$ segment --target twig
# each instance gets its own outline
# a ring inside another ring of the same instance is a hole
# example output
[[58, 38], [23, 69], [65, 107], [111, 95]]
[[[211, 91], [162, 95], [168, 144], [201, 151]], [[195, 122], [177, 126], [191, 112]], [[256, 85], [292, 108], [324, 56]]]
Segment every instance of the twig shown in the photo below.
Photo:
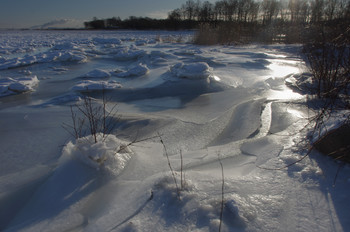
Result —
[[158, 131], [158, 137], [160, 138], [160, 142], [162, 143], [165, 153], [166, 157], [167, 157], [168, 165], [172, 174], [173, 179], [176, 186], [177, 194], [177, 195], [180, 200], [180, 189], [179, 189], [175, 175], [175, 173], [171, 165], [168, 153], [165, 145], [160, 134], [159, 133]]
[[183, 159], [182, 150], [180, 150], [180, 154], [181, 164], [180, 170], [181, 176], [181, 190], [185, 189], [184, 188], [183, 172]]
[[221, 206], [220, 217], [219, 232], [221, 232], [222, 222], [223, 218], [224, 202], [224, 183], [225, 185], [224, 178], [224, 172], [223, 165], [221, 161], [220, 157], [218, 157], [219, 163], [221, 167], [222, 177], [222, 183], [221, 194], [222, 192], [221, 199]]
[[335, 187], [336, 181], [337, 178], [341, 168], [345, 165], [344, 164], [340, 164], [338, 167], [336, 174], [334, 178], [333, 185], [333, 187]]

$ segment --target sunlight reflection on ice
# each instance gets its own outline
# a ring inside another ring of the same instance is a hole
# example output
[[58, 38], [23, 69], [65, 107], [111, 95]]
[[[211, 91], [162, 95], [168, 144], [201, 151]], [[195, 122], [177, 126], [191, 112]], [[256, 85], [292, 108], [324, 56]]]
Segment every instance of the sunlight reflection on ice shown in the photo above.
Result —
[[305, 117], [300, 111], [293, 109], [287, 109], [287, 113], [288, 111], [289, 113], [294, 115], [295, 116], [299, 118], [305, 118]]
[[292, 100], [296, 100], [304, 98], [305, 97], [298, 93], [297, 93], [285, 86], [284, 87], [280, 86], [284, 89], [280, 90], [269, 90], [268, 95], [268, 99], [270, 100], [274, 100], [278, 99], [279, 100], [286, 100], [288, 99]]
[[219, 76], [214, 75], [212, 76], [215, 81], [221, 81], [221, 78], [217, 77]]
[[280, 54], [264, 53], [267, 55], [271, 57], [280, 58], [285, 58], [288, 56]]
[[272, 63], [268, 65], [268, 68], [272, 71], [272, 75], [275, 77], [283, 77], [289, 74], [300, 72], [300, 70], [298, 66], [300, 62], [298, 61], [285, 60], [279, 59], [275, 59], [277, 60], [268, 60]]

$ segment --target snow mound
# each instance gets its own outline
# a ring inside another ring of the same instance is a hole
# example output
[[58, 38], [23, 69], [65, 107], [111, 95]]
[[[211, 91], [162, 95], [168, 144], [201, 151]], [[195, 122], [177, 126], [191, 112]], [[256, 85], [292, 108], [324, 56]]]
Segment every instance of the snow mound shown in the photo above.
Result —
[[[173, 231], [217, 231], [220, 222], [219, 218], [220, 212], [220, 198], [211, 198], [206, 194], [198, 190], [194, 184], [187, 179], [184, 187], [180, 193], [180, 197], [178, 197], [177, 190], [172, 177], [169, 175], [159, 178], [153, 187], [151, 198], [148, 200], [147, 205], [140, 214], [135, 216], [118, 231], [155, 231], [155, 225], [151, 222], [158, 221], [156, 231], [172, 231], [172, 228], [169, 228], [169, 224], [174, 224], [177, 229]], [[177, 177], [178, 185], [180, 181]], [[194, 222], [196, 226], [192, 226]]]
[[93, 168], [98, 170], [103, 169], [108, 171], [116, 175], [120, 174], [123, 169], [125, 168], [133, 153], [126, 142], [119, 139], [115, 136], [110, 134], [106, 135], [99, 133], [97, 136], [97, 142], [96, 144], [92, 135], [77, 139], [74, 143], [70, 141], [65, 146], [62, 153], [63, 157], [73, 156], [87, 165]]
[[141, 76], [147, 74], [149, 71], [148, 67], [145, 65], [141, 64], [137, 64], [137, 65], [131, 68], [127, 71], [123, 71], [116, 74], [116, 76], [120, 77], [137, 76]]
[[90, 78], [106, 78], [111, 76], [110, 72], [109, 72], [105, 70], [99, 69], [95, 69], [89, 72], [84, 75], [83, 76], [83, 77]]
[[146, 54], [147, 53], [143, 50], [140, 50], [136, 48], [132, 47], [123, 47], [125, 48], [118, 49], [115, 55], [114, 54], [114, 59], [121, 61], [134, 60]]
[[36, 75], [32, 76], [28, 76], [16, 79], [11, 78], [9, 77], [2, 79], [0, 79], [0, 96], [4, 96], [8, 95], [21, 93], [31, 91], [33, 91], [35, 86], [38, 85], [39, 81]]
[[75, 102], [82, 100], [80, 99], [82, 98], [78, 95], [74, 93], [69, 93], [67, 94], [55, 97], [37, 106], [43, 106], [60, 105]]
[[99, 81], [86, 80], [78, 82], [75, 86], [73, 86], [72, 90], [77, 91], [90, 91], [108, 89], [117, 89], [122, 87], [120, 83], [116, 81]]
[[[284, 201], [283, 196], [277, 195], [252, 194], [245, 196], [241, 196], [237, 194], [230, 194], [226, 200], [225, 206], [228, 212], [225, 216], [230, 218], [231, 222], [241, 227], [245, 227], [249, 224], [256, 224], [263, 228], [268, 228], [268, 225], [264, 225], [265, 223], [261, 221], [260, 215], [265, 213], [267, 217], [276, 218], [283, 210]], [[266, 206], [269, 206], [269, 210], [266, 210]]]
[[309, 93], [316, 93], [315, 91], [317, 88], [317, 83], [315, 83], [313, 82], [311, 74], [307, 73], [304, 73], [300, 74], [294, 74], [285, 79], [285, 84], [294, 91], [295, 91], [302, 94]]
[[153, 58], [157, 58], [159, 57], [167, 59], [177, 59], [178, 57], [172, 54], [159, 50], [153, 50], [155, 51], [151, 51], [150, 56]]
[[138, 46], [144, 46], [148, 44], [149, 42], [149, 41], [145, 39], [141, 39], [136, 41], [135, 40], [135, 45]]
[[78, 49], [78, 47], [76, 46], [77, 45], [71, 42], [63, 42], [65, 43], [60, 43], [53, 46], [52, 49], [53, 50], [69, 50]]
[[96, 37], [98, 38], [93, 38], [93, 42], [97, 44], [114, 44], [119, 45], [123, 42], [119, 39], [115, 38], [100, 38]]
[[17, 67], [30, 65], [35, 63], [38, 62], [36, 57], [34, 56], [27, 55], [23, 57], [17, 57], [10, 59], [5, 60], [5, 61], [0, 63], [0, 70], [9, 69], [9, 68], [13, 68]]
[[72, 62], [83, 63], [87, 62], [87, 56], [80, 52], [63, 52], [65, 53], [60, 53], [60, 54], [57, 58], [58, 61], [65, 62]]
[[212, 76], [211, 69], [207, 63], [203, 62], [196, 62], [198, 63], [193, 63], [187, 64], [179, 63], [172, 66], [170, 70], [172, 74], [176, 76], [181, 78], [196, 79], [206, 79]]

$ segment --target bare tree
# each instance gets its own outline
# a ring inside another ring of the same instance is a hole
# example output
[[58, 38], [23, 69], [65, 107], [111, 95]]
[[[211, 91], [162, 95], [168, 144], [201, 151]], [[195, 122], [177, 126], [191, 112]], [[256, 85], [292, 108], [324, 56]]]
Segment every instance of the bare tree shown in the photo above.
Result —
[[317, 23], [323, 20], [324, 10], [324, 0], [313, 0], [311, 3], [311, 22], [313, 23]]
[[263, 0], [262, 4], [263, 16], [263, 24], [270, 24], [274, 18], [278, 15], [279, 9], [279, 2], [278, 2], [275, 0]]

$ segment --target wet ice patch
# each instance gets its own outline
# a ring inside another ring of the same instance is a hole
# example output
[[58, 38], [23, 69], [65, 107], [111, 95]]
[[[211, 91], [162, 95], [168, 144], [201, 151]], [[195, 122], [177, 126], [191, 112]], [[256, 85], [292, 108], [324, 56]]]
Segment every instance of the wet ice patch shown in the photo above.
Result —
[[86, 80], [78, 82], [75, 86], [73, 86], [72, 90], [77, 91], [92, 91], [97, 90], [112, 89], [116, 89], [121, 88], [121, 84], [119, 82], [115, 81], [99, 81]]
[[34, 91], [34, 87], [38, 85], [39, 81], [36, 75], [33, 76], [28, 76], [15, 79], [9, 77], [1, 79], [0, 80], [0, 96], [4, 96], [8, 95], [21, 93], [30, 91]]
[[196, 79], [205, 79], [209, 78], [212, 74], [211, 69], [207, 63], [203, 62], [196, 62], [198, 63], [193, 63], [187, 64], [179, 63], [172, 66], [170, 70], [172, 74], [176, 76], [181, 78]]
[[97, 136], [97, 142], [94, 141], [94, 137], [91, 135], [82, 138], [78, 138], [75, 142], [68, 142], [63, 149], [62, 153], [63, 157], [74, 157], [81, 161], [85, 164], [93, 168], [98, 170], [103, 169], [108, 171], [116, 175], [120, 174], [123, 169], [125, 168], [133, 153], [129, 147], [128, 148], [128, 143], [119, 139], [115, 136], [110, 134], [106, 135], [99, 133]]

